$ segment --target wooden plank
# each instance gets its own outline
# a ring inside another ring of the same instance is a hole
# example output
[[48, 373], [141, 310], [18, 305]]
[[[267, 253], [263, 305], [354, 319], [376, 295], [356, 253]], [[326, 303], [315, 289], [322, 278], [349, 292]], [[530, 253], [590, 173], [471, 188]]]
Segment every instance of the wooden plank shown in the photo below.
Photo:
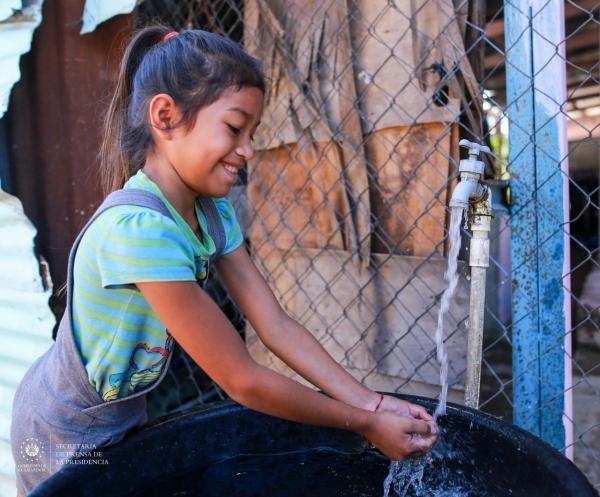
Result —
[[445, 206], [451, 157], [450, 150], [451, 127], [443, 123], [429, 123], [409, 127], [401, 126], [374, 132], [366, 141], [365, 148], [371, 176], [371, 196], [372, 214], [375, 221], [372, 252], [420, 256], [443, 255], [444, 228], [446, 211]]
[[[431, 67], [442, 64], [447, 68], [462, 64], [464, 49], [457, 58], [458, 46], [462, 44], [454, 10], [443, 11], [439, 4], [423, 0], [391, 3], [384, 0], [350, 2], [351, 30], [352, 47], [355, 47], [357, 63], [355, 68], [357, 89], [361, 110], [363, 134], [399, 126], [409, 126], [415, 123], [452, 122], [460, 115], [460, 101], [457, 94], [452, 92], [445, 106], [432, 105], [432, 98], [441, 81], [441, 75]], [[452, 25], [457, 29], [458, 35], [449, 46], [442, 31]]]
[[253, 248], [266, 254], [270, 251], [268, 245], [284, 250], [296, 247], [343, 249], [348, 249], [348, 225], [351, 221], [350, 210], [342, 178], [343, 163], [338, 145], [330, 142], [309, 146], [304, 150], [297, 144], [280, 147], [263, 152], [249, 164], [249, 181], [248, 190], [250, 210], [255, 221], [251, 223], [251, 244]]

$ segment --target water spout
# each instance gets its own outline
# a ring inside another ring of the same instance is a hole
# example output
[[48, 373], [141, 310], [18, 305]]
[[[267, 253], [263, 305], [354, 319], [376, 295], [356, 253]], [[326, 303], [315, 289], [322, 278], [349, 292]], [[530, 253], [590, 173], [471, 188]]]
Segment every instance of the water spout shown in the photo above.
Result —
[[457, 185], [453, 192], [449, 205], [452, 208], [456, 207], [463, 209], [469, 209], [469, 200], [474, 190], [477, 183], [473, 181], [461, 180]]

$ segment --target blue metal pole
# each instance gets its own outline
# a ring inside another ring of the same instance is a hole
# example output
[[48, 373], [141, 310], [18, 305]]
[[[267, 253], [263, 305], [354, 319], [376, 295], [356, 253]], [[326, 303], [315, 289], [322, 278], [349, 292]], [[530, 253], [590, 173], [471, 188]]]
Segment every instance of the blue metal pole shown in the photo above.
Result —
[[565, 380], [564, 343], [565, 328], [563, 279], [564, 244], [563, 179], [560, 162], [565, 155], [563, 148], [564, 116], [560, 108], [565, 99], [566, 88], [562, 88], [565, 62], [559, 55], [557, 48], [563, 40], [559, 39], [564, 18], [559, 0], [505, 0], [505, 17], [507, 102], [506, 112], [509, 120], [509, 169], [511, 180], [511, 252], [513, 272], [513, 331], [514, 422], [559, 448], [565, 447], [565, 431], [563, 421]]

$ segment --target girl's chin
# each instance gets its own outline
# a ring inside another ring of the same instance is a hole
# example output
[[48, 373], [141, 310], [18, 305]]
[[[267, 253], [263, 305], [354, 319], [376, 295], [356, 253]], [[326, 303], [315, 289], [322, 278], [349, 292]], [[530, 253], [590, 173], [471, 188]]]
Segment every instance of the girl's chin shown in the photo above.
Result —
[[201, 194], [202, 195], [209, 197], [216, 198], [224, 198], [228, 196], [233, 186], [233, 184], [231, 185], [225, 186], [221, 186], [220, 188], [212, 190], [209, 192]]

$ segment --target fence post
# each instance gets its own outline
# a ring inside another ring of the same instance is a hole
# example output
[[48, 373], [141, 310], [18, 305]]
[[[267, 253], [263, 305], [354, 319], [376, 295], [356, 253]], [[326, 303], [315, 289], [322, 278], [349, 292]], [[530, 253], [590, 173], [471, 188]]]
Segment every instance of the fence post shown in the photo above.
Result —
[[565, 379], [564, 342], [565, 331], [564, 296], [562, 284], [565, 248], [563, 227], [564, 223], [562, 160], [565, 156], [565, 123], [561, 105], [565, 100], [564, 60], [560, 57], [558, 48], [564, 41], [563, 33], [564, 15], [561, 0], [505, 0], [505, 17], [507, 102], [506, 110], [509, 120], [509, 169], [511, 180], [511, 252], [513, 272], [513, 329], [514, 422], [558, 448], [565, 447], [565, 431], [563, 423]]

